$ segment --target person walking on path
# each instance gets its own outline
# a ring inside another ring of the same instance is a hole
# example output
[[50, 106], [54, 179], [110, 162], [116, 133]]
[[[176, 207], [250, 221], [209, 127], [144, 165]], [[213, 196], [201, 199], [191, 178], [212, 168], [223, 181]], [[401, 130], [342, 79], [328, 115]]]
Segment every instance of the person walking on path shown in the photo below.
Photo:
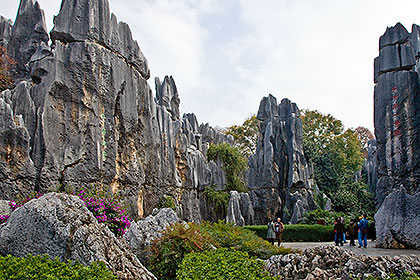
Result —
[[273, 245], [274, 245], [275, 235], [275, 229], [274, 220], [270, 220], [270, 221], [267, 226], [268, 226], [267, 237], [268, 242], [269, 242]]
[[344, 227], [343, 223], [342, 223], [340, 218], [337, 218], [334, 226], [334, 230], [336, 234], [335, 235], [335, 242], [338, 247], [340, 245], [343, 246], [343, 237]]
[[278, 218], [276, 224], [275, 222], [275, 227], [276, 241], [278, 242], [278, 246], [280, 246], [281, 243], [282, 233], [284, 230], [284, 224], [282, 223], [280, 218]]
[[348, 229], [350, 244], [348, 245], [353, 246], [355, 246], [355, 240], [357, 236], [358, 231], [358, 227], [356, 223], [356, 219], [352, 219], [349, 224]]
[[359, 229], [359, 234], [358, 238], [359, 246], [357, 247], [361, 248], [363, 246], [365, 249], [367, 246], [367, 238], [368, 222], [365, 218], [365, 214], [360, 217], [363, 218], [359, 221], [358, 225]]

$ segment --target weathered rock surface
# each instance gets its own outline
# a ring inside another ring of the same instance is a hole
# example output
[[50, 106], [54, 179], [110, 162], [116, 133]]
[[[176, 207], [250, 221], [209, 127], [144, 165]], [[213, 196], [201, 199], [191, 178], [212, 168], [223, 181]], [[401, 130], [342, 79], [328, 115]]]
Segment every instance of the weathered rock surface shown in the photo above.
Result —
[[274, 256], [265, 261], [265, 270], [269, 271], [272, 275], [279, 276], [285, 279], [337, 279], [348, 280], [360, 277], [369, 277], [367, 276], [383, 277], [387, 274], [393, 273], [399, 275], [406, 271], [420, 274], [420, 256], [398, 256], [392, 257], [388, 256], [374, 257], [363, 255], [356, 255], [352, 252], [331, 245], [329, 246], [322, 246], [310, 249], [306, 249], [302, 254], [291, 254], [283, 256]]
[[296, 223], [300, 220], [305, 211], [317, 209], [317, 207], [313, 199], [311, 172], [310, 167], [306, 161], [303, 151], [303, 137], [302, 122], [299, 117], [300, 113], [297, 105], [284, 98], [279, 105], [275, 97], [270, 95], [261, 101], [257, 117], [260, 122], [260, 133], [257, 145], [256, 154], [249, 159], [248, 186], [250, 198], [253, 204], [255, 215], [255, 223], [264, 225], [268, 220], [279, 216], [286, 222]]
[[9, 34], [9, 21], [1, 20], [3, 39], [9, 42], [7, 47], [11, 53], [20, 57], [17, 73], [27, 80], [22, 81], [12, 90], [1, 93], [0, 102], [2, 117], [0, 148], [2, 159], [0, 163], [1, 197], [5, 199], [13, 199], [19, 194], [35, 190], [45, 192], [56, 185], [88, 186], [94, 184], [109, 185], [114, 193], [120, 193], [130, 207], [130, 214], [133, 218], [147, 216], [155, 208], [163, 195], [173, 196], [179, 216], [188, 221], [199, 221], [206, 218], [223, 219], [226, 213], [211, 216], [209, 204], [203, 192], [206, 186], [214, 186], [218, 189], [225, 189], [224, 173], [220, 162], [207, 162], [206, 154], [209, 143], [232, 142], [232, 138], [212, 128], [207, 124], [199, 126], [195, 114], [186, 114], [181, 119], [179, 111], [179, 97], [173, 78], [165, 77], [162, 83], [156, 81], [157, 95], [153, 95], [147, 80], [150, 74], [147, 62], [127, 25], [118, 21], [110, 12], [108, 0], [64, 0], [59, 15], [54, 18], [54, 27], [51, 33], [52, 49], [45, 44], [48, 40], [43, 13], [38, 4], [30, 0], [22, 0], [16, 20]]
[[365, 160], [363, 168], [364, 168], [364, 172], [366, 172], [367, 182], [368, 187], [370, 192], [375, 193], [376, 191], [376, 186], [378, 181], [377, 160], [376, 154], [377, 148], [376, 140], [369, 140], [368, 143], [367, 153], [367, 157]]
[[[381, 233], [378, 237], [378, 242], [380, 246], [388, 247], [401, 246], [418, 248], [418, 238], [414, 238], [410, 231], [395, 230], [398, 228], [405, 229], [404, 224], [411, 224], [411, 220], [418, 216], [418, 207], [412, 207], [417, 203], [415, 198], [420, 191], [420, 137], [420, 111], [419, 54], [419, 26], [413, 25], [411, 34], [399, 23], [394, 27], [388, 28], [380, 40], [380, 54], [375, 65], [375, 83], [374, 104], [375, 132], [377, 143], [377, 159], [378, 179], [376, 190], [377, 207], [383, 210], [378, 213], [376, 222], [377, 232]], [[381, 206], [385, 203], [393, 209], [386, 209]], [[408, 202], [403, 204], [396, 202]]]
[[0, 200], [0, 215], [10, 215], [11, 213], [11, 211], [10, 202], [6, 200]]
[[420, 249], [420, 210], [420, 192], [418, 192], [414, 195], [407, 194], [404, 188], [402, 186], [401, 189], [395, 191], [386, 197], [384, 201], [375, 216], [376, 224], [380, 223], [387, 226], [376, 227], [377, 240], [384, 248], [411, 248]]
[[232, 223], [239, 226], [249, 225], [254, 223], [254, 210], [248, 193], [239, 193], [236, 191], [230, 191], [230, 198], [228, 206], [226, 220], [228, 223]]
[[7, 19], [0, 15], [0, 46], [7, 46], [8, 42], [9, 42], [12, 28], [13, 23], [12, 22], [10, 19]]
[[88, 265], [94, 261], [99, 260], [105, 262], [106, 266], [120, 279], [156, 279], [140, 262], [136, 256], [122, 243], [114, 235], [104, 224], [99, 224], [93, 215], [78, 197], [64, 194], [49, 193], [38, 199], [32, 200], [13, 212], [4, 226], [0, 227], [0, 253], [9, 254], [19, 257], [24, 257], [30, 253], [34, 255], [47, 254], [52, 258], [58, 257], [62, 261], [72, 260], [77, 261], [84, 265]]
[[175, 223], [180, 221], [176, 213], [172, 209], [168, 208], [164, 208], [162, 209], [155, 209], [153, 213], [144, 219], [140, 220], [136, 222], [132, 222], [130, 227], [128, 231], [124, 234], [123, 238], [131, 250], [142, 262], [146, 264], [148, 262], [151, 252], [146, 249], [151, 244], [153, 240], [159, 238], [164, 230], [169, 226]]

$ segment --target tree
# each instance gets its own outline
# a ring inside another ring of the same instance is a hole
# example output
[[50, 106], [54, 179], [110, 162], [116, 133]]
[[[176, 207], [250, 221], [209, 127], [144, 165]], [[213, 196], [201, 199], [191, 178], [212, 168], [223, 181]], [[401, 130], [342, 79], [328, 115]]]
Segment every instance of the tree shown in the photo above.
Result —
[[7, 51], [5, 47], [1, 46], [0, 47], [0, 91], [2, 91], [9, 88], [13, 85], [13, 79], [11, 73], [10, 75], [10, 70], [15, 63], [14, 60], [7, 55]]
[[255, 153], [258, 136], [258, 121], [255, 115], [253, 115], [246, 119], [242, 125], [233, 125], [227, 128], [225, 134], [234, 136], [236, 146], [241, 152], [244, 156], [248, 157]]
[[358, 126], [355, 130], [355, 132], [358, 138], [361, 143], [362, 149], [362, 151], [366, 158], [367, 154], [368, 142], [374, 139], [374, 136], [372, 132], [367, 128], [362, 126]]

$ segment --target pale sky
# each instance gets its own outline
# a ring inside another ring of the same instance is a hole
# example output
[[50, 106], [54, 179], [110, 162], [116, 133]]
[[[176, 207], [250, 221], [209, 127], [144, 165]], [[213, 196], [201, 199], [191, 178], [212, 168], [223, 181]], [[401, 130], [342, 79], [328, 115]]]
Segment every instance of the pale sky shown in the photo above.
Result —
[[[420, 1], [416, 0], [303, 0], [297, 1], [279, 0], [110, 0], [111, 10], [119, 20], [128, 23], [143, 53], [148, 60], [151, 71], [150, 87], [154, 89], [154, 76], [173, 75], [181, 98], [181, 113], [194, 112], [200, 122], [222, 127], [241, 123], [250, 115], [257, 112], [261, 98], [271, 93], [279, 100], [287, 97], [301, 108], [314, 109], [331, 114], [342, 121], [346, 127], [366, 126], [373, 131], [373, 60], [378, 54], [379, 37], [385, 32], [386, 28], [400, 22], [410, 31], [413, 23], [420, 24]], [[61, 0], [38, 0], [46, 15], [48, 29], [52, 28], [52, 17], [58, 13]], [[14, 21], [19, 0], [1, 0], [0, 14]]]

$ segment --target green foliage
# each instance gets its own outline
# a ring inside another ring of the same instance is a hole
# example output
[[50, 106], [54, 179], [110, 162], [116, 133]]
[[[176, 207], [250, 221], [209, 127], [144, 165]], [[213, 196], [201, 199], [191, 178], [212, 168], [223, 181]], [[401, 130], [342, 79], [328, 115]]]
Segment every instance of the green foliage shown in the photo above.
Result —
[[[368, 129], [359, 127], [355, 130], [349, 129], [345, 130], [343, 124], [332, 116], [323, 114], [317, 111], [303, 110], [301, 116], [303, 124], [303, 139], [305, 156], [313, 162], [314, 170], [314, 179], [321, 192], [324, 193], [332, 199], [332, 206], [334, 210], [347, 212], [358, 211], [371, 211], [375, 209], [373, 203], [369, 202], [373, 197], [367, 190], [367, 185], [353, 180], [353, 175], [359, 172], [364, 161], [364, 147], [371, 136]], [[353, 186], [354, 183], [358, 183], [358, 187]]]
[[10, 279], [8, 280], [17, 279], [48, 279], [52, 280], [59, 279], [77, 279], [81, 280], [90, 279], [117, 279], [105, 266], [104, 262], [94, 262], [88, 267], [70, 261], [66, 262], [60, 262], [58, 259], [50, 260], [47, 255], [41, 256], [33, 256], [30, 254], [25, 258], [19, 258], [8, 255], [9, 256], [0, 256], [0, 279]]
[[356, 278], [352, 278], [352, 279], [357, 280], [363, 280], [361, 279], [368, 280], [420, 280], [420, 277], [415, 273], [411, 273], [405, 272], [400, 275], [399, 276], [395, 274], [390, 274], [386, 276], [384, 277], [386, 278], [380, 277], [371, 276], [360, 278], [361, 277]]
[[241, 153], [237, 147], [231, 146], [225, 142], [221, 144], [210, 144], [209, 148], [207, 152], [207, 158], [210, 162], [210, 160], [217, 161], [219, 158], [223, 163], [223, 169], [225, 172], [226, 178], [227, 190], [236, 190], [239, 192], [247, 192], [246, 186], [244, 180], [244, 173], [247, 166], [247, 160]]
[[[324, 192], [317, 192], [319, 193], [314, 195], [314, 200], [316, 204], [319, 208], [320, 209], [325, 210], [325, 207], [327, 203], [327, 198], [324, 198], [323, 193]], [[316, 193], [315, 191], [314, 193]]]
[[175, 211], [176, 211], [176, 207], [175, 202], [173, 197], [169, 195], [163, 195], [160, 199], [157, 207], [160, 208], [170, 208]]
[[222, 279], [238, 279], [245, 280], [262, 279], [266, 280], [273, 279], [278, 279], [269, 275], [268, 272], [263, 271], [263, 261], [252, 258], [245, 252], [238, 251], [234, 251], [224, 248], [219, 249], [202, 253], [192, 253], [187, 255], [180, 266], [180, 268], [177, 273], [177, 280], [184, 280], [211, 279], [217, 280]]
[[176, 275], [176, 271], [183, 259], [188, 253], [199, 252], [210, 249], [214, 241], [208, 233], [200, 229], [199, 225], [192, 223], [186, 224], [175, 224], [167, 228], [163, 235], [159, 238], [153, 241], [151, 248], [152, 256], [148, 268], [154, 275], [160, 279], [174, 279]]
[[[293, 242], [297, 241], [304, 242], [313, 242], [322, 241], [326, 242], [334, 240], [334, 231], [333, 226], [314, 225], [298, 224], [293, 225], [285, 225], [285, 229], [282, 234], [282, 242]], [[246, 226], [243, 228], [253, 231], [262, 238], [266, 238], [267, 230], [267, 225], [262, 225], [260, 226]]]
[[246, 119], [243, 124], [239, 126], [235, 125], [230, 126], [225, 133], [233, 136], [235, 141], [235, 145], [241, 152], [244, 156], [248, 158], [250, 156], [255, 153], [258, 136], [258, 121], [255, 115], [253, 115]]
[[223, 208], [225, 212], [227, 208], [229, 203], [230, 197], [230, 192], [226, 191], [219, 191], [215, 189], [212, 187], [205, 187], [204, 193], [209, 200], [214, 203], [215, 207], [218, 208]]
[[254, 232], [241, 227], [236, 227], [229, 223], [222, 221], [215, 223], [205, 222], [201, 223], [200, 228], [205, 231], [208, 232], [215, 242], [214, 245], [219, 248], [229, 248], [246, 252], [251, 256], [257, 257], [261, 259], [267, 259], [274, 255], [282, 255], [294, 252], [287, 248], [274, 246], [258, 236]]
[[250, 255], [263, 259], [267, 259], [273, 255], [282, 255], [297, 251], [286, 248], [274, 246], [256, 235], [255, 233], [222, 221], [216, 223], [204, 222], [200, 224], [189, 223], [187, 224], [176, 224], [166, 229], [162, 236], [153, 242], [151, 248], [152, 256], [148, 267], [151, 272], [160, 279], [173, 279], [179, 266], [186, 255], [195, 252], [203, 252], [207, 250], [218, 248], [228, 248], [231, 250], [237, 250], [245, 252]]

